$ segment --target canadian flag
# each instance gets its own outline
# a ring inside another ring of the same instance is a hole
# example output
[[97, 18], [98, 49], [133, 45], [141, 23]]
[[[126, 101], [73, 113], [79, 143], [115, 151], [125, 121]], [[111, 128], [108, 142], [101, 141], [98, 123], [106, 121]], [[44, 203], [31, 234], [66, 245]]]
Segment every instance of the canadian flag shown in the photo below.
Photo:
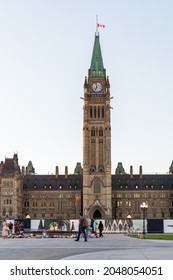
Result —
[[105, 25], [103, 24], [99, 24], [98, 22], [97, 27], [101, 28], [105, 28]]

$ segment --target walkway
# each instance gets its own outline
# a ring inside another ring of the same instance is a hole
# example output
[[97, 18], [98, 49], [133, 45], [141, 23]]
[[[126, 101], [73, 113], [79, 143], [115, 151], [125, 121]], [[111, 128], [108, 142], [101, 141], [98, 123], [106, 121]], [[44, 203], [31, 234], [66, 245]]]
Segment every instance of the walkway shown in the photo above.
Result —
[[149, 240], [137, 239], [131, 238], [122, 234], [105, 234], [103, 238], [90, 238], [86, 243], [81, 238], [79, 242], [75, 242], [73, 238], [48, 238], [40, 239], [36, 238], [0, 239], [0, 260], [45, 260], [43, 259], [52, 260], [64, 259], [69, 260], [132, 260], [173, 260], [173, 241]]

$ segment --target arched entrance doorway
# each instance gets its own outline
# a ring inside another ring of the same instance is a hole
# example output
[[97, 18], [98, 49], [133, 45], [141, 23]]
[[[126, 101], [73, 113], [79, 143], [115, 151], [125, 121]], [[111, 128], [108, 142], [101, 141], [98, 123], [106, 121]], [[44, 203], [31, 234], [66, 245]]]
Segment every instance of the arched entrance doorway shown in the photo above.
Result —
[[93, 219], [101, 219], [102, 217], [101, 212], [98, 210], [96, 210], [93, 215]]

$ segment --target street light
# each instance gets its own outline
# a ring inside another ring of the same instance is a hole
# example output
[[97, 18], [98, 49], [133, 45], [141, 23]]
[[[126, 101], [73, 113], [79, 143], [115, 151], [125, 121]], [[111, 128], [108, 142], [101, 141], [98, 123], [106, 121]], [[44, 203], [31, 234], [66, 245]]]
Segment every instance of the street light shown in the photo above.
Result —
[[127, 216], [128, 224], [128, 229], [129, 227], [128, 231], [130, 232], [131, 222], [131, 218], [132, 218], [130, 214]]
[[28, 213], [26, 216], [26, 219], [30, 219], [30, 215]]
[[143, 202], [140, 206], [140, 207], [143, 211], [143, 238], [147, 237], [146, 236], [145, 222], [146, 216], [146, 211], [148, 207], [147, 203], [145, 202]]

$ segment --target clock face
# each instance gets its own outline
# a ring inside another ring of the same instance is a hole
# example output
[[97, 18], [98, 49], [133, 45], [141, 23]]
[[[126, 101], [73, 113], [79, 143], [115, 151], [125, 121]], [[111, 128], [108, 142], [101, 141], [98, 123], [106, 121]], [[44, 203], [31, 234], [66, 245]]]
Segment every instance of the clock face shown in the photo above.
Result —
[[95, 92], [100, 92], [102, 89], [102, 85], [98, 82], [94, 83], [92, 86], [92, 90]]

